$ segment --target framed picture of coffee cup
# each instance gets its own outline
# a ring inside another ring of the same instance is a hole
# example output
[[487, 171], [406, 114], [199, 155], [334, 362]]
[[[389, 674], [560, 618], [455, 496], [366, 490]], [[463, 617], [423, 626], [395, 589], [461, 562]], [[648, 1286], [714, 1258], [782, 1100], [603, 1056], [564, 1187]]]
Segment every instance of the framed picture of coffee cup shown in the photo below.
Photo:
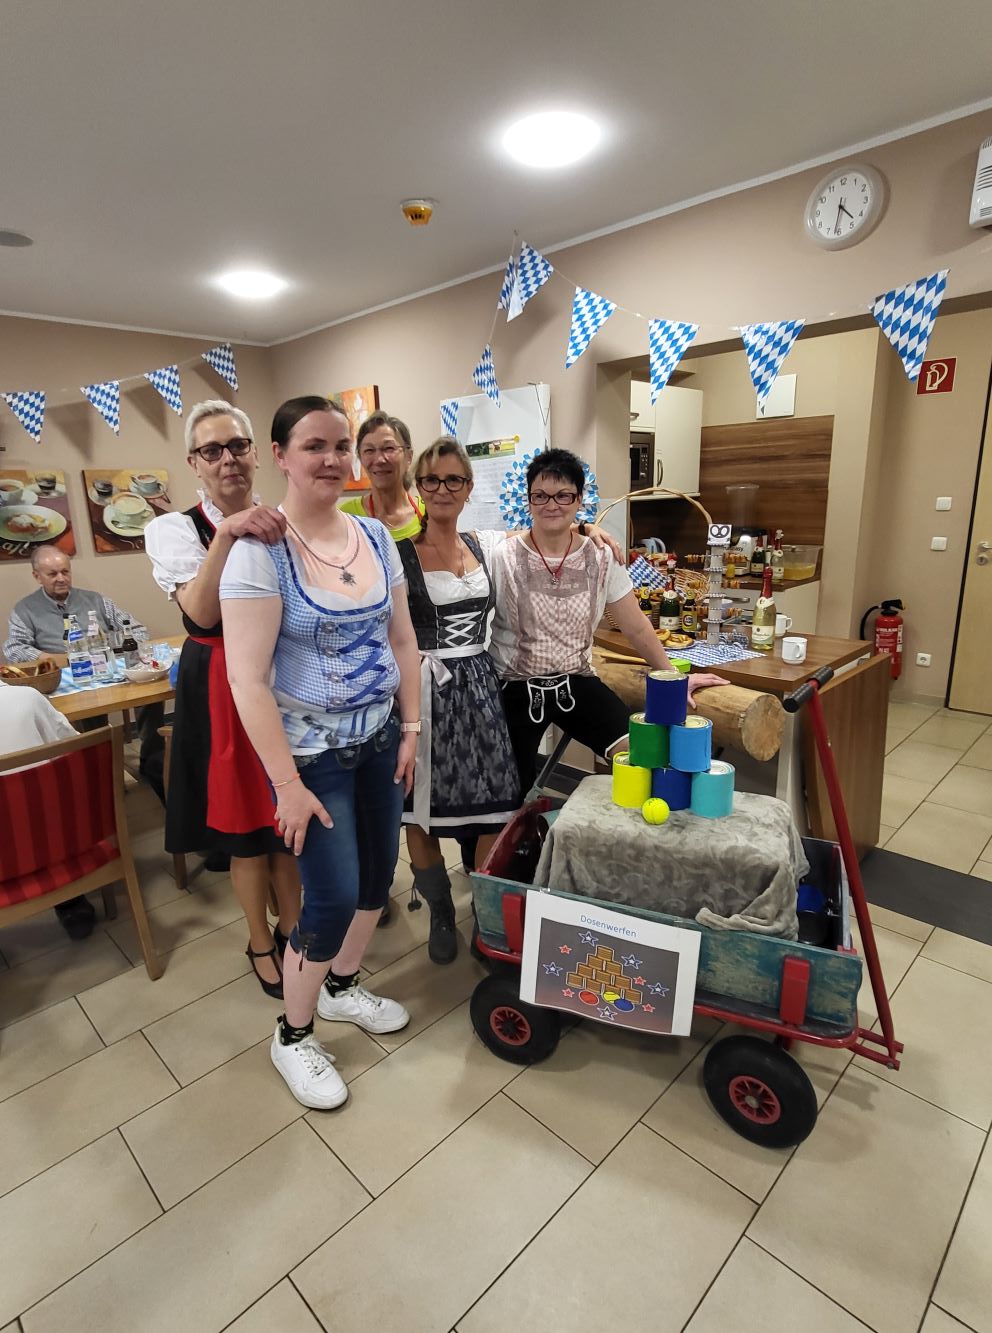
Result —
[[33, 548], [40, 544], [51, 543], [71, 557], [76, 551], [64, 473], [55, 469], [24, 470], [0, 465], [0, 561], [28, 560]]
[[[362, 387], [340, 390], [331, 395], [339, 400], [343, 405], [351, 426], [352, 438], [356, 440], [359, 427], [371, 413], [379, 409], [379, 388], [373, 384]], [[345, 485], [345, 491], [368, 491], [371, 484], [367, 474], [359, 462], [356, 454], [353, 464], [353, 476]]]
[[171, 510], [168, 473], [164, 470], [132, 468], [126, 469], [109, 468], [84, 470], [83, 477], [87, 506], [96, 554], [144, 551], [144, 529], [155, 516]]

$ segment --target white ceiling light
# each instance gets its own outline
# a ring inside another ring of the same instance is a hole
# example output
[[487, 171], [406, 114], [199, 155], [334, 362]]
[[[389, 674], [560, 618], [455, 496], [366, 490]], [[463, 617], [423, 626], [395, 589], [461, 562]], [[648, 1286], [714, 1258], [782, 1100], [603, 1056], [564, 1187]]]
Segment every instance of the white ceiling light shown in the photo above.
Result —
[[215, 280], [215, 285], [234, 297], [246, 300], [262, 300], [272, 298], [287, 288], [288, 283], [277, 275], [261, 270], [250, 270], [246, 269], [229, 271], [218, 276]]
[[529, 115], [514, 123], [505, 133], [502, 140], [504, 149], [517, 161], [528, 166], [543, 168], [556, 168], [573, 164], [589, 154], [597, 145], [601, 137], [601, 129], [591, 118], [579, 113], [563, 111], [550, 111]]

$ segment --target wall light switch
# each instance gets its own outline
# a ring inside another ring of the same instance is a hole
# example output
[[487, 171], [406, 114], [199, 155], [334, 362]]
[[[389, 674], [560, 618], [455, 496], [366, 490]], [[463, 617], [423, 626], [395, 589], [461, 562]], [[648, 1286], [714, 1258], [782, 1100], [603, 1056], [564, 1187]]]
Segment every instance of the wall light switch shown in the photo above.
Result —
[[934, 551], [945, 551], [947, 548], [947, 537], [933, 537], [931, 540], [930, 549]]
[[952, 506], [952, 497], [938, 497], [936, 500], [935, 509], [938, 511], [950, 511]]

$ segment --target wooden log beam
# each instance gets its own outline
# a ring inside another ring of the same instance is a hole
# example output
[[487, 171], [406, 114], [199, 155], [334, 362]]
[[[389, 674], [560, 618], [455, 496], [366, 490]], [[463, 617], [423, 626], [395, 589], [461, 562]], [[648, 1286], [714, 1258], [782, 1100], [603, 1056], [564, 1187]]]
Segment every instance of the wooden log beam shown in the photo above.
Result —
[[[778, 697], [737, 686], [728, 685], [701, 690], [694, 696], [699, 714], [713, 722], [713, 746], [733, 746], [760, 761], [770, 760], [778, 753], [783, 737], [785, 715]], [[597, 647], [593, 649], [593, 663], [600, 678], [631, 708], [640, 711], [644, 708], [646, 666], [617, 662]]]

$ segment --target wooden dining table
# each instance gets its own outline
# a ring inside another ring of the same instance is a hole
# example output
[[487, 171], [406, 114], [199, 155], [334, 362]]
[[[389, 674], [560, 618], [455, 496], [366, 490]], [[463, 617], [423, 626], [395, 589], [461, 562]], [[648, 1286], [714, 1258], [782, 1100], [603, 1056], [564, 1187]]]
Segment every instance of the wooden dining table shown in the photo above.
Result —
[[[73, 723], [93, 717], [132, 711], [156, 703], [164, 702], [174, 697], [174, 689], [167, 676], [160, 680], [144, 683], [121, 682], [48, 696], [52, 705]], [[154, 642], [163, 642], [178, 650], [185, 641], [186, 634], [158, 638]]]

